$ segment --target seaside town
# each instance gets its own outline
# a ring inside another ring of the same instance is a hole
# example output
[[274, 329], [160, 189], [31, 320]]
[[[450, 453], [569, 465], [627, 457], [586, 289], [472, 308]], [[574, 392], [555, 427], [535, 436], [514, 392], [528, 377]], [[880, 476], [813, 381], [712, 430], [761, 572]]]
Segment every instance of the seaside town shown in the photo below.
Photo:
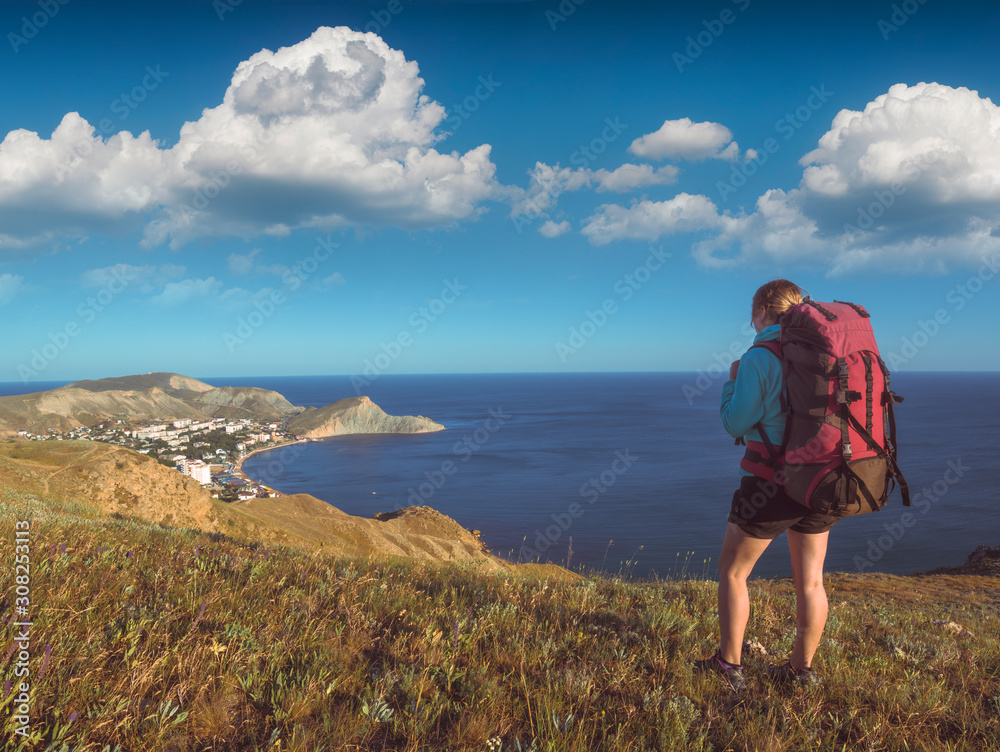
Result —
[[230, 502], [278, 496], [279, 492], [250, 479], [241, 470], [242, 463], [250, 454], [301, 440], [298, 436], [286, 432], [281, 422], [213, 418], [202, 421], [187, 419], [167, 421], [137, 421], [121, 416], [95, 424], [92, 428], [82, 427], [61, 433], [52, 428], [42, 435], [22, 430], [17, 433], [22, 437], [34, 441], [77, 440], [100, 441], [129, 448], [156, 459], [161, 463], [195, 479], [216, 498]]

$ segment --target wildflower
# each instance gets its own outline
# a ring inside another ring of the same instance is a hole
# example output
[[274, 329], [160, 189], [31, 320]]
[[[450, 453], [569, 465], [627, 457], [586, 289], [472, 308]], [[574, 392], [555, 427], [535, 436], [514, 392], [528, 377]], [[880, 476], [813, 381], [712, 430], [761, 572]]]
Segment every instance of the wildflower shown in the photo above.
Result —
[[50, 661], [52, 648], [51, 644], [46, 644], [44, 651], [44, 656], [41, 668], [40, 668], [38, 677], [39, 679], [43, 678], [48, 668]]
[[128, 551], [126, 555], [126, 558], [131, 559], [133, 558], [133, 554], [132, 551]]
[[73, 711], [70, 715], [68, 719], [68, 723], [71, 724], [77, 719], [78, 715], [79, 715], [77, 711]]
[[196, 618], [191, 627], [192, 632], [196, 629], [202, 618], [205, 612], [207, 604], [203, 601], [201, 605], [200, 610]]
[[4, 685], [4, 691], [2, 699], [0, 701], [5, 701], [11, 690], [12, 686], [12, 680], [5, 680]]
[[61, 547], [61, 553], [64, 554], [67, 552], [66, 544], [62, 542]]

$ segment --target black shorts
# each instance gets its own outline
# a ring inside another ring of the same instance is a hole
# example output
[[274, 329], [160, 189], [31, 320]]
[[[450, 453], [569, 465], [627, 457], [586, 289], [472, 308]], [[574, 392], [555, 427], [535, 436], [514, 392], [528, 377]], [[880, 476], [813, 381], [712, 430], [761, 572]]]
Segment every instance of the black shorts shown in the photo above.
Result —
[[731, 510], [728, 520], [741, 528], [748, 536], [761, 539], [773, 539], [789, 529], [806, 534], [827, 533], [840, 518], [815, 512], [787, 496], [782, 486], [755, 476], [744, 476], [738, 490], [734, 493]]

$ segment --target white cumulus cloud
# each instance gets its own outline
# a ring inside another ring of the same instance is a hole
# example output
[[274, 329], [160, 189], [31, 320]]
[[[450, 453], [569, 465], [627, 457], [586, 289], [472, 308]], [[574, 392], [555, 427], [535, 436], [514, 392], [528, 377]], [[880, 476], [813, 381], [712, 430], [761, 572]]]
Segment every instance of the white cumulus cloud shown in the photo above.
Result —
[[612, 171], [601, 169], [596, 171], [593, 176], [598, 183], [597, 192], [611, 191], [618, 192], [626, 192], [648, 186], [670, 184], [676, 182], [679, 170], [676, 166], [668, 165], [655, 169], [650, 165], [624, 164]]
[[11, 302], [17, 294], [24, 286], [24, 278], [19, 275], [15, 275], [8, 273], [0, 274], [0, 305], [4, 305]]
[[681, 205], [671, 202], [601, 207], [584, 225], [584, 232], [596, 245], [624, 238], [651, 240], [684, 227], [705, 231], [708, 236], [695, 243], [694, 254], [704, 265], [722, 267], [770, 260], [823, 268], [833, 275], [868, 269], [938, 273], [954, 267], [977, 267], [1000, 251], [1000, 108], [974, 90], [932, 83], [895, 84], [860, 110], [841, 110], [815, 148], [799, 160], [804, 169], [799, 185], [791, 190], [770, 189], [758, 198], [751, 213], [716, 213], [706, 196], [690, 197]]
[[498, 189], [488, 143], [462, 154], [435, 149], [445, 109], [422, 93], [424, 83], [417, 66], [374, 34], [323, 26], [303, 42], [276, 51], [262, 50], [238, 65], [221, 103], [182, 127], [177, 144], [167, 150], [145, 133], [135, 136], [125, 131], [104, 139], [77, 113], [68, 113], [48, 139], [23, 129], [9, 132], [0, 147], [0, 247], [18, 248], [57, 238], [110, 230], [145, 228], [145, 243], [179, 245], [197, 236], [283, 234], [300, 227], [332, 228], [353, 225], [392, 225], [411, 229], [446, 225], [475, 216]]
[[738, 158], [739, 149], [730, 130], [721, 124], [712, 122], [694, 122], [688, 117], [675, 120], [666, 120], [658, 130], [635, 139], [627, 150], [639, 157], [650, 159], [684, 159], [693, 161], [714, 158], [732, 161]]
[[545, 237], [550, 238], [554, 238], [562, 235], [570, 231], [571, 227], [569, 221], [564, 221], [557, 223], [551, 220], [544, 223], [539, 229], [539, 233]]
[[582, 231], [594, 244], [600, 245], [623, 239], [639, 239], [652, 241], [669, 234], [692, 232], [719, 227], [721, 221], [715, 204], [705, 196], [682, 193], [666, 201], [642, 201], [628, 208], [611, 204], [602, 205], [586, 222]]
[[120, 263], [111, 266], [89, 270], [81, 274], [81, 283], [86, 288], [110, 288], [117, 291], [125, 287], [133, 287], [139, 291], [148, 293], [156, 286], [163, 285], [182, 276], [186, 270], [184, 266], [171, 264], [138, 266], [125, 263]]
[[[167, 283], [162, 292], [151, 298], [153, 303], [170, 306], [183, 304], [192, 301], [211, 298], [217, 296], [222, 286], [221, 282], [212, 277], [205, 279], [187, 279], [176, 282]], [[227, 294], [233, 294], [233, 291], [227, 291]], [[233, 289], [239, 291], [239, 287]]]

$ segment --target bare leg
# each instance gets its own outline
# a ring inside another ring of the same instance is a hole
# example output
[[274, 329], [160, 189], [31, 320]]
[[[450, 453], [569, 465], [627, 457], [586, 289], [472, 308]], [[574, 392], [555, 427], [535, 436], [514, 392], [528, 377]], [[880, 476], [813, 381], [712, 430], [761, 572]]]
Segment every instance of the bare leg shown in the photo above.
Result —
[[740, 665], [743, 638], [749, 615], [750, 607], [747, 586], [747, 580], [756, 562], [771, 541], [747, 536], [735, 523], [729, 523], [727, 528], [719, 561], [719, 574], [718, 605], [721, 638], [720, 651], [723, 660], [734, 665]]
[[827, 547], [829, 532], [817, 534], [804, 534], [788, 529], [787, 534], [796, 591], [796, 638], [791, 660], [792, 667], [796, 669], [809, 668], [820, 641], [828, 615], [828, 603], [823, 581], [823, 569]]

